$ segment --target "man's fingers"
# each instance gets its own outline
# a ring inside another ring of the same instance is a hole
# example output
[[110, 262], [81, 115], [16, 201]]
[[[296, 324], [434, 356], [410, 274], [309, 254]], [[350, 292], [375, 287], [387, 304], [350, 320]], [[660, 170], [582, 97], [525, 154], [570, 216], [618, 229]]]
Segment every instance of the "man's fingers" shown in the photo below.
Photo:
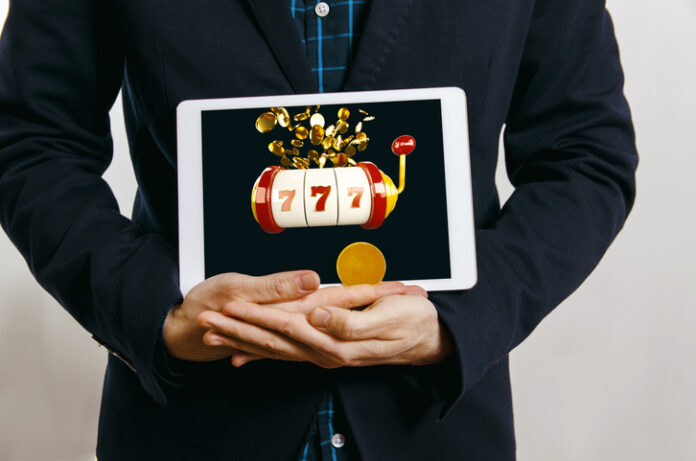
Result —
[[260, 356], [243, 352], [237, 352], [230, 357], [230, 360], [233, 366], [238, 367], [250, 362], [258, 360], [266, 359], [267, 357]]
[[275, 303], [294, 300], [307, 295], [317, 290], [320, 284], [319, 276], [315, 272], [306, 270], [275, 273], [268, 275], [256, 277], [239, 274], [229, 274], [228, 282], [231, 286], [233, 294], [236, 298], [258, 303]]
[[400, 282], [384, 282], [376, 285], [371, 285], [365, 284], [349, 286], [336, 286], [323, 288], [295, 302], [284, 303], [275, 307], [277, 307], [294, 312], [310, 313], [316, 307], [328, 305], [349, 309], [366, 306], [385, 296], [408, 293], [410, 288]]
[[[227, 336], [222, 332], [218, 330], [208, 330], [203, 337], [203, 343], [210, 345], [218, 344], [230, 348], [234, 348], [235, 352], [230, 358], [231, 364], [238, 367], [249, 361], [267, 358], [287, 360], [294, 360], [279, 351], [270, 351], [252, 342], [248, 342], [234, 337]], [[298, 358], [297, 361], [302, 360]]]
[[315, 308], [308, 317], [309, 321], [314, 327], [319, 328], [332, 336], [347, 340], [363, 340], [380, 338], [384, 332], [397, 327], [400, 323], [399, 318], [383, 310], [368, 310], [360, 311], [338, 308], [330, 306]]
[[[333, 323], [330, 323], [330, 330], [322, 331], [309, 323], [308, 315], [265, 306], [261, 306], [251, 303], [235, 302], [224, 305], [223, 314], [240, 320], [239, 324], [251, 324], [275, 332], [281, 333], [282, 337], [288, 337], [293, 343], [309, 349], [308, 360], [320, 366], [365, 366], [374, 364], [399, 352], [401, 346], [399, 341], [393, 341], [385, 334], [386, 339], [374, 337], [373, 333], [392, 328], [390, 324], [380, 322], [378, 317], [390, 319], [394, 325], [401, 325], [400, 317], [388, 309], [383, 309], [384, 313], [378, 315], [372, 311], [356, 311], [348, 309], [332, 307], [327, 308], [335, 315]], [[350, 320], [342, 321], [343, 315]], [[345, 341], [341, 336], [352, 340]], [[361, 323], [363, 317], [367, 320]], [[367, 339], [362, 341], [357, 339]]]
[[410, 285], [406, 286], [406, 291], [402, 294], [420, 296], [428, 299], [428, 295], [427, 291], [420, 286], [416, 285]]
[[278, 309], [273, 307], [261, 306], [251, 303], [235, 302], [224, 305], [222, 314], [242, 320], [241, 324], [249, 324], [278, 333], [310, 348], [323, 351], [334, 352], [336, 345], [336, 339], [318, 330], [309, 323], [305, 314]]
[[284, 360], [297, 361], [309, 360], [312, 352], [310, 348], [289, 338], [258, 326], [234, 319], [213, 311], [207, 311], [199, 315], [198, 320], [201, 325], [213, 329], [204, 334], [203, 339], [204, 343], [210, 345], [217, 344], [236, 349], [259, 356]]

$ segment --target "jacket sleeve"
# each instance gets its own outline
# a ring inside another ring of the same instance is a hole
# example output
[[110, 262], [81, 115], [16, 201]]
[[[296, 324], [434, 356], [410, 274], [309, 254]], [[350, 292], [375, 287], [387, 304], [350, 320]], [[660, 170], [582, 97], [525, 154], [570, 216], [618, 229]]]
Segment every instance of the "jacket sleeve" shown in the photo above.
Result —
[[449, 360], [422, 371], [425, 378], [444, 402], [440, 417], [444, 418], [455, 403], [491, 368], [525, 338], [549, 312], [578, 287], [594, 268], [622, 226], [633, 204], [637, 158], [630, 111], [623, 95], [623, 76], [611, 20], [602, 0], [561, 2], [540, 0], [536, 4], [507, 119], [504, 137], [507, 171], [515, 190], [490, 227], [477, 229], [478, 284], [471, 290], [430, 294], [441, 320], [453, 334], [456, 352]]
[[101, 177], [111, 160], [112, 148], [108, 112], [121, 86], [124, 58], [110, 0], [13, 0], [0, 41], [0, 223], [24, 257], [37, 280], [87, 330], [133, 367], [146, 391], [160, 404], [166, 401], [153, 371], [158, 330], [169, 308], [182, 297], [178, 287], [176, 250], [156, 234], [145, 234], [132, 222], [121, 215], [111, 190]]

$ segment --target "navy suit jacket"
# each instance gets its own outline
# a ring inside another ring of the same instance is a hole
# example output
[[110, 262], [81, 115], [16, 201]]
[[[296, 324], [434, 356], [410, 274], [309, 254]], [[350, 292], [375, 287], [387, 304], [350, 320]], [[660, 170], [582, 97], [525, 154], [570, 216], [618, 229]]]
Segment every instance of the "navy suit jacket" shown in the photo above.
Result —
[[[475, 289], [430, 294], [441, 319], [454, 336], [456, 353], [444, 363], [426, 366], [378, 366], [326, 370], [311, 364], [261, 360], [237, 369], [225, 361], [204, 364], [182, 363], [183, 378], [168, 376], [158, 351], [158, 330], [170, 306], [178, 300], [175, 108], [184, 99], [318, 92], [285, 0], [70, 0], [12, 0], [0, 45], [0, 222], [40, 283], [93, 335], [125, 360], [110, 354], [104, 384], [97, 454], [102, 460], [179, 459], [294, 460], [326, 384], [336, 385], [362, 457], [367, 460], [511, 460], [515, 454], [507, 354], [559, 303], [575, 289], [593, 269], [621, 227], [633, 203], [636, 154], [629, 110], [622, 92], [623, 80], [612, 25], [602, 0], [374, 0], [344, 89], [349, 91], [459, 85], [468, 95], [479, 279]], [[113, 156], [108, 111], [122, 88], [126, 125], [138, 188], [131, 220], [122, 216], [110, 189], [101, 177]], [[499, 135], [505, 125], [506, 168], [516, 191], [501, 209], [494, 181]]]

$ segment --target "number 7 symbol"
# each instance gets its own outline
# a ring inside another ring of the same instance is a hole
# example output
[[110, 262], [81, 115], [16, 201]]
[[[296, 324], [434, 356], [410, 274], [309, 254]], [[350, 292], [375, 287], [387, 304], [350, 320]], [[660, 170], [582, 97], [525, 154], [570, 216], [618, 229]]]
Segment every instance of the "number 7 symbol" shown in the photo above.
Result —
[[279, 199], [285, 199], [281, 207], [281, 211], [291, 211], [291, 205], [294, 198], [296, 194], [296, 190], [283, 190], [279, 191]]
[[315, 208], [315, 211], [322, 212], [320, 211], [325, 211], [326, 203], [328, 197], [331, 191], [331, 185], [327, 186], [311, 186], [311, 196], [314, 197], [317, 195], [321, 195], [317, 201]]
[[349, 187], [348, 190], [348, 196], [350, 196], [355, 195], [352, 202], [351, 207], [352, 208], [360, 208], [360, 202], [364, 191], [364, 187]]

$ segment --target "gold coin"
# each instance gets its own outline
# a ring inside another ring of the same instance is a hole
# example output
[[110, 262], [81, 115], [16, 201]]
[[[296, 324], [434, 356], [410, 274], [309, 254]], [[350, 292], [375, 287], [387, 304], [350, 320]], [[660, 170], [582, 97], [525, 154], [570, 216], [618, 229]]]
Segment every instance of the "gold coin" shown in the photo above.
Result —
[[313, 127], [317, 125], [323, 128], [325, 124], [325, 120], [322, 114], [320, 113], [314, 113], [311, 117], [309, 122], [311, 127]]
[[339, 150], [343, 150], [342, 149], [350, 144], [354, 136], [352, 135], [342, 140]]
[[303, 147], [304, 144], [303, 141], [302, 141], [298, 139], [293, 139], [295, 140], [291, 140], [291, 144], [295, 147], [299, 148]]
[[278, 124], [282, 127], [292, 129], [291, 119], [288, 111], [283, 107], [272, 107], [271, 110], [277, 117]]
[[325, 151], [330, 149], [331, 148], [332, 148], [334, 142], [334, 138], [332, 136], [328, 136], [324, 138], [321, 144], [322, 144], [322, 146]]
[[331, 158], [334, 167], [342, 167], [346, 165], [348, 161], [348, 157], [344, 154], [340, 153]]
[[350, 157], [354, 156], [356, 152], [356, 148], [354, 146], [350, 145], [345, 148], [345, 154]]
[[303, 126], [298, 126], [295, 130], [295, 136], [299, 139], [303, 140], [307, 138], [309, 136], [309, 132], [307, 128]]
[[265, 112], [258, 117], [255, 124], [257, 130], [262, 133], [267, 133], [271, 131], [276, 126], [277, 120], [276, 115], [272, 112]]
[[317, 162], [319, 167], [322, 168], [325, 166], [327, 158], [326, 154], [322, 154], [319, 158]]
[[316, 125], [312, 125], [310, 135], [310, 141], [313, 145], [317, 145], [321, 144], [321, 143], [324, 138], [324, 130], [322, 126]]
[[294, 121], [302, 121], [308, 119], [310, 116], [311, 106], [307, 106], [305, 112], [303, 112], [296, 114], [293, 118]]
[[285, 153], [285, 149], [281, 146], [283, 146], [283, 141], [279, 140], [274, 140], [276, 141], [271, 142], [268, 146], [269, 151], [275, 155], [280, 157], [281, 156]]
[[347, 286], [361, 284], [376, 284], [382, 281], [386, 272], [386, 261], [381, 251], [375, 246], [367, 242], [356, 242], [349, 245], [342, 250], [337, 259], [336, 268], [338, 276], [342, 283]]
[[293, 157], [293, 166], [294, 166], [299, 169], [307, 169], [309, 166], [309, 160], [304, 158], [295, 157], [294, 159]]
[[367, 116], [362, 120], [366, 122], [371, 121], [375, 119], [375, 116]]
[[333, 136], [335, 132], [336, 127], [333, 125], [331, 125], [325, 129], [325, 136]]
[[362, 131], [363, 126], [363, 122], [361, 121], [357, 123], [355, 127], [355, 132], [357, 133]]
[[350, 111], [347, 108], [343, 107], [341, 108], [340, 108], [338, 112], [338, 116], [340, 120], [344, 121], [348, 119], [350, 115]]
[[357, 146], [358, 151], [363, 151], [366, 149], [369, 139], [365, 133], [364, 132], [360, 132], [355, 135], [355, 139], [351, 142], [351, 144]]

